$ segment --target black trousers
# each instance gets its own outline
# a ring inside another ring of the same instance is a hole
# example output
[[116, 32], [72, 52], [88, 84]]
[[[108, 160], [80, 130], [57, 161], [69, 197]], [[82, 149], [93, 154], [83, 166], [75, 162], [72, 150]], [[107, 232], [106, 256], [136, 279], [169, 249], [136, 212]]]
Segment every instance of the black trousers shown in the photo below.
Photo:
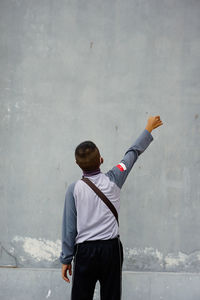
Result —
[[99, 279], [100, 285], [100, 292], [101, 300], [121, 300], [122, 263], [123, 265], [123, 248], [121, 242], [119, 238], [114, 239], [106, 240], [88, 241], [78, 244], [77, 245], [76, 254], [74, 260], [73, 274], [72, 285], [71, 300], [92, 300], [96, 283]]

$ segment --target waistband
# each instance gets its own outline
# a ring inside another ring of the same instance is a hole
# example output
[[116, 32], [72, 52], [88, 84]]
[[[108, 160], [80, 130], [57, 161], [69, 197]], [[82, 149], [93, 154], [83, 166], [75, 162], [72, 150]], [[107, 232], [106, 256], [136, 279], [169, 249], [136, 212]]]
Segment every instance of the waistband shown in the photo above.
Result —
[[118, 236], [115, 238], [103, 240], [88, 240], [81, 243], [77, 243], [76, 245], [85, 245], [85, 244], [89, 245], [102, 244], [106, 244], [115, 242], [119, 240], [119, 236]]

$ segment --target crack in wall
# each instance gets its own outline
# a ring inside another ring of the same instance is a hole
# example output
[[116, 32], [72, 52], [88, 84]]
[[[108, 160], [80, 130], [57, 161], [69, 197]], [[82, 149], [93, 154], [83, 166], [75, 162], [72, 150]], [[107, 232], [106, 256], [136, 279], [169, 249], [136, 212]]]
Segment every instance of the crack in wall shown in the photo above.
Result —
[[[18, 267], [18, 261], [16, 256], [11, 253], [3, 246], [1, 242], [0, 243], [0, 267], [14, 267], [14, 268]], [[10, 258], [12, 259], [10, 264]], [[14, 260], [14, 264], [12, 263]], [[6, 262], [8, 262], [9, 260], [9, 263]]]

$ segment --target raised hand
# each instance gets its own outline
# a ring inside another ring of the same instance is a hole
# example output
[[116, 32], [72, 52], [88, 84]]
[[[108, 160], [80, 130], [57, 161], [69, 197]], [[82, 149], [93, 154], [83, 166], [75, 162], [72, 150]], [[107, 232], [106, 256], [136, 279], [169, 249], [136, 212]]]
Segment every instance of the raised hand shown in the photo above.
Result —
[[150, 132], [156, 128], [162, 125], [163, 125], [163, 123], [160, 118], [160, 116], [156, 115], [158, 116], [150, 116], [148, 119], [147, 124], [145, 128], [146, 129]]

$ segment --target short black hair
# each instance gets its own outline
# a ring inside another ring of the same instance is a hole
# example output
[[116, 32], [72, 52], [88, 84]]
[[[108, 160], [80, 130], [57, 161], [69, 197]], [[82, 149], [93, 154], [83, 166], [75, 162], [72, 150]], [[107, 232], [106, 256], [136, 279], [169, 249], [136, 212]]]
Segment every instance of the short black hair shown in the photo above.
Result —
[[100, 155], [99, 150], [95, 144], [91, 141], [84, 141], [77, 146], [75, 150], [75, 155], [76, 161], [80, 168], [84, 171], [93, 171], [99, 168], [100, 164]]

